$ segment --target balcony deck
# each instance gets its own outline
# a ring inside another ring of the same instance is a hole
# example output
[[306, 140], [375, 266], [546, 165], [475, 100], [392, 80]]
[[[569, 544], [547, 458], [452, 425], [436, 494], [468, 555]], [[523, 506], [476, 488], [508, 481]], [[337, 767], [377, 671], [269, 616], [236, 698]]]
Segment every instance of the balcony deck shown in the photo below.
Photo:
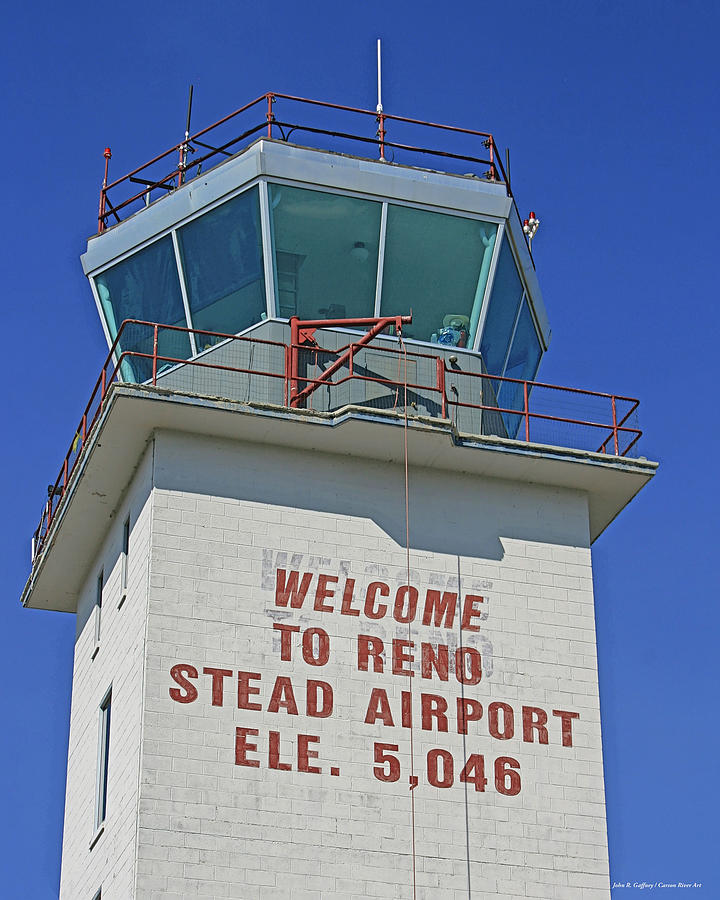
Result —
[[[231, 411], [279, 417], [285, 423], [295, 419], [333, 425], [351, 418], [377, 424], [403, 424], [406, 418], [414, 428], [450, 436], [452, 446], [527, 454], [529, 458], [578, 462], [640, 474], [642, 483], [632, 491], [631, 497], [653, 473], [654, 463], [631, 461], [641, 434], [637, 424], [638, 401], [624, 396], [498, 377], [485, 372], [480, 355], [455, 347], [429, 348], [385, 334], [360, 347], [361, 333], [331, 327], [308, 334], [298, 327], [294, 343], [289, 322], [265, 320], [249, 333], [242, 336], [194, 331], [196, 343], [206, 348], [190, 361], [162, 354], [158, 350], [160, 336], [188, 330], [149, 322], [125, 321], [103, 367], [48, 497], [33, 537], [33, 562], [41, 555], [106, 412], [119, 388], [124, 397], [132, 384], [139, 387], [132, 396], [187, 402], [206, 401], [225, 412]], [[129, 330], [146, 330], [149, 352], [123, 351], [122, 340]], [[595, 537], [629, 500], [629, 496], [619, 508], [601, 513], [593, 525]], [[510, 477], [503, 466], [493, 465], [494, 477]], [[501, 387], [507, 399], [501, 407], [496, 400]], [[332, 363], [339, 363], [330, 377], [325, 374]], [[439, 464], [428, 457], [418, 464]]]

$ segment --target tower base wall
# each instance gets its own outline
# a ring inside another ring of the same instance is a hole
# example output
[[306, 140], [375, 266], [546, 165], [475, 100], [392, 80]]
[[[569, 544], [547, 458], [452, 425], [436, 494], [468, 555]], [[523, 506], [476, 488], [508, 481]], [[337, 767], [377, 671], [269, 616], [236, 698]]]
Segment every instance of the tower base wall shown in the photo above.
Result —
[[[92, 616], [80, 615], [73, 708], [93, 707], [89, 699], [112, 682], [114, 714], [105, 833], [88, 849], [96, 744], [93, 721], [72, 725], [62, 896], [91, 898], [101, 883], [103, 900], [207, 898], [412, 898], [425, 898], [483, 896], [609, 900], [609, 884], [587, 497], [581, 491], [412, 467], [409, 471], [409, 573], [406, 541], [405, 472], [398, 464], [159, 430], [111, 528], [102, 553], [111, 560], [116, 552], [126, 506], [132, 506], [131, 581], [123, 607], [107, 612], [107, 642], [89, 663]], [[137, 814], [137, 833], [113, 831], [121, 810]], [[126, 852], [128, 879], [108, 876]], [[90, 572], [81, 609], [89, 606], [95, 575]]]
[[138, 875], [138, 897], [411, 897], [414, 870], [418, 897], [481, 897], [608, 898], [608, 870], [587, 502], [578, 492], [415, 469], [409, 472], [410, 572], [407, 568], [404, 470], [400, 466], [166, 433], [157, 436]]

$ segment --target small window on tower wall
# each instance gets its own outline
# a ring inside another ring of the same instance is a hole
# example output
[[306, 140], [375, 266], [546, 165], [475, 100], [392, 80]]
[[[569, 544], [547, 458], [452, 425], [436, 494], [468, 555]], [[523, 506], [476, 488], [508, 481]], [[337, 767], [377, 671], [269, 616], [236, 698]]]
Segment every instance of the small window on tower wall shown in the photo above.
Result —
[[102, 600], [104, 584], [104, 572], [102, 569], [98, 576], [96, 586], [96, 591], [95, 608], [94, 612], [95, 618], [94, 644], [93, 657], [97, 654], [99, 648], [101, 631]]
[[129, 537], [130, 535], [130, 518], [128, 517], [124, 523], [123, 527], [122, 538], [121, 567], [121, 573], [120, 596], [119, 606], [121, 606], [125, 599], [127, 594], [128, 576]]
[[97, 831], [104, 822], [106, 817], [109, 763], [110, 733], [111, 705], [112, 693], [109, 689], [100, 705], [98, 755], [96, 789], [95, 820], [95, 830]]

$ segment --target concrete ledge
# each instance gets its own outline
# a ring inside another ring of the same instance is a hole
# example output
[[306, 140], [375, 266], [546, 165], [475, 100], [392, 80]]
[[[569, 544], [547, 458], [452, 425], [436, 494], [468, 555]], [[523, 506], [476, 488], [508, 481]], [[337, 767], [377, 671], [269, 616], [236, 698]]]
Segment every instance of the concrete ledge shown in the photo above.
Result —
[[[24, 606], [74, 612], [80, 584], [105, 534], [113, 512], [157, 429], [199, 434], [229, 440], [273, 445], [400, 464], [404, 462], [404, 416], [397, 412], [348, 406], [331, 413], [232, 401], [141, 385], [114, 384], [104, 409], [72, 477], [68, 489], [21, 597]], [[470, 476], [569, 488], [584, 492], [588, 496], [591, 540], [595, 540], [654, 474], [658, 463], [458, 432], [449, 420], [409, 415], [408, 459], [411, 466], [466, 473]]]

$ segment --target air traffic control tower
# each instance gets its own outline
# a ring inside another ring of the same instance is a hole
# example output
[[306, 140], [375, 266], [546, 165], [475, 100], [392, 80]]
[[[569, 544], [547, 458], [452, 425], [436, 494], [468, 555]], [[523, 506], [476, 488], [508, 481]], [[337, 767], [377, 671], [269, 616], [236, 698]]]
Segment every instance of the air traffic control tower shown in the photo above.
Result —
[[610, 896], [590, 545], [655, 473], [655, 464], [637, 457], [636, 401], [616, 395], [545, 385], [536, 377], [551, 334], [531, 254], [507, 176], [492, 135], [268, 93], [117, 181], [104, 180], [96, 235], [81, 258], [111, 350], [43, 508], [22, 603], [77, 616], [61, 886], [62, 900], [185, 900], [189, 898], [524, 898], [606, 900]]

